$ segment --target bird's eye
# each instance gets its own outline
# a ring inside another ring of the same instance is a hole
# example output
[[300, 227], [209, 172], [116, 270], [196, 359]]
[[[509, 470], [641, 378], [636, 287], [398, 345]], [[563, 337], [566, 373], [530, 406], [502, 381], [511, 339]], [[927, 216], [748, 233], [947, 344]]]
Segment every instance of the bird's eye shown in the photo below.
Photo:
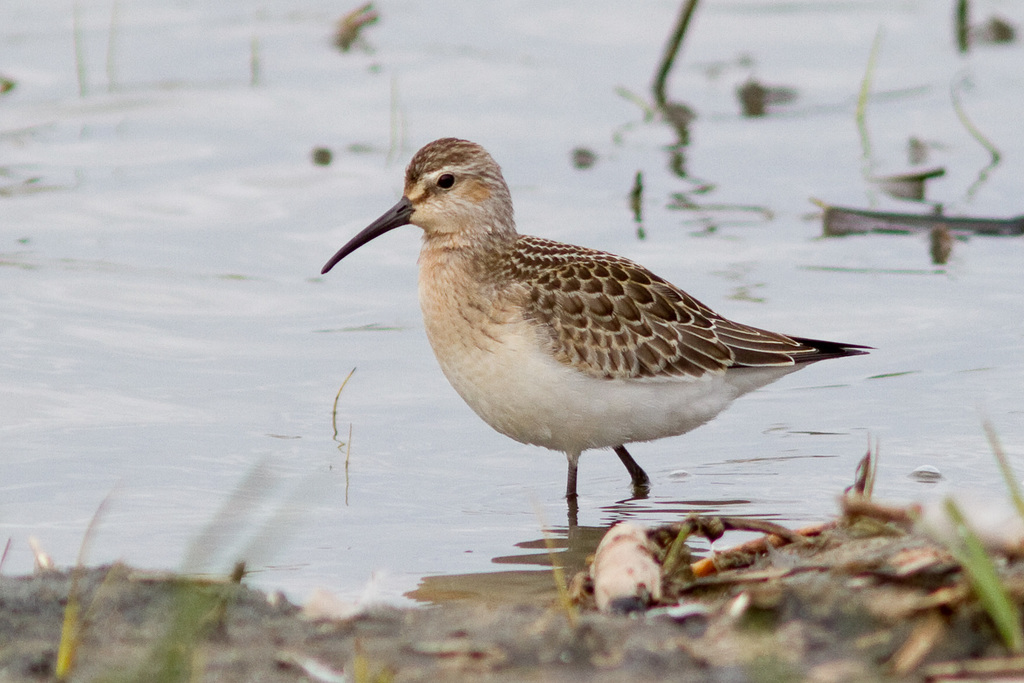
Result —
[[449, 173], [445, 173], [438, 177], [437, 182], [437, 186], [443, 189], [448, 189], [452, 187], [455, 182], [455, 176]]

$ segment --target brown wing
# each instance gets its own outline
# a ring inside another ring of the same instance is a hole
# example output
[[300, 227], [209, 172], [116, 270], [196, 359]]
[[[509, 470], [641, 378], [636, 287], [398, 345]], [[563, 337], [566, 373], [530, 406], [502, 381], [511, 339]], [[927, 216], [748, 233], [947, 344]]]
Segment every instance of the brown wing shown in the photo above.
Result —
[[736, 366], [783, 366], [842, 354], [847, 345], [832, 344], [826, 349], [813, 345], [810, 340], [800, 340], [729, 321], [674, 286], [631, 261], [610, 254], [533, 237], [522, 236], [511, 262], [517, 279], [528, 283], [527, 315], [549, 332], [553, 352], [557, 359], [595, 377], [620, 378], [697, 377]]

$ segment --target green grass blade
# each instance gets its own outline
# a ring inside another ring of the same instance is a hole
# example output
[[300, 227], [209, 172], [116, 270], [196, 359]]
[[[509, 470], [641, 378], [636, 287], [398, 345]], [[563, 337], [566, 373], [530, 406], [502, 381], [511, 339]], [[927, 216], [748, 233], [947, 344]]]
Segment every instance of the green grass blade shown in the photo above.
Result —
[[1021, 617], [1019, 609], [1006, 592], [992, 561], [978, 537], [970, 528], [956, 503], [950, 497], [945, 504], [946, 512], [955, 526], [962, 545], [951, 550], [963, 568], [972, 587], [979, 601], [990, 617], [1008, 650], [1017, 654], [1024, 652], [1024, 632], [1021, 625]]

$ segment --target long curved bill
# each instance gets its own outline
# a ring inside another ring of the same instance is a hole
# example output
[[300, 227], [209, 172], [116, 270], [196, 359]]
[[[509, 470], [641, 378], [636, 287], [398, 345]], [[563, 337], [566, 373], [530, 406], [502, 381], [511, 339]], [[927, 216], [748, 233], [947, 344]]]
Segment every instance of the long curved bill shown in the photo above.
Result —
[[321, 273], [325, 274], [350, 253], [379, 236], [391, 230], [408, 224], [414, 211], [414, 207], [409, 199], [403, 196], [402, 199], [381, 216], [354, 237], [335, 254], [323, 267]]

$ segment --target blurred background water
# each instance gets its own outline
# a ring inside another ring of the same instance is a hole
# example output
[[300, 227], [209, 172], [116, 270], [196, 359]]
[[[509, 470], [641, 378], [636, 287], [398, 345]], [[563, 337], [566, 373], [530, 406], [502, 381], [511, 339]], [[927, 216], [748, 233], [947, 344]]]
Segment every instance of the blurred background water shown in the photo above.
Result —
[[[121, 559], [143, 567], [221, 570], [245, 556], [257, 585], [282, 589], [299, 600], [315, 585], [357, 596], [366, 588], [394, 600], [421, 584], [532, 563], [544, 527], [565, 544], [564, 456], [510, 441], [485, 426], [446, 384], [426, 343], [416, 297], [417, 229], [405, 228], [373, 242], [322, 279], [318, 269], [336, 249], [398, 198], [407, 159], [424, 143], [449, 134], [480, 142], [497, 158], [513, 191], [520, 231], [607, 250], [636, 259], [729, 317], [778, 331], [875, 346], [872, 355], [814, 365], [739, 401], [716, 421], [690, 434], [632, 448], [654, 480], [650, 498], [630, 501], [627, 475], [610, 452], [588, 452], [581, 461], [579, 525], [594, 532], [622, 518], [664, 523], [692, 511], [760, 516], [794, 526], [827, 518], [870, 442], [878, 440], [881, 457], [877, 495], [902, 502], [953, 488], [1002, 492], [980, 421], [991, 418], [1014, 463], [1021, 467], [1024, 288], [1021, 238], [955, 239], [948, 264], [934, 264], [925, 235], [822, 238], [820, 211], [810, 199], [860, 208], [928, 212], [929, 205], [889, 199], [864, 176], [906, 171], [911, 137], [946, 174], [928, 184], [927, 198], [951, 214], [1005, 217], [1022, 214], [1024, 72], [1020, 42], [955, 47], [952, 3], [722, 1], [699, 5], [666, 87], [696, 114], [683, 147], [674, 128], [652, 112], [651, 80], [680, 7], [677, 2], [377, 2], [380, 17], [346, 53], [331, 44], [335, 21], [350, 8], [327, 2], [95, 0], [9, 0], [0, 12], [0, 75], [15, 86], [0, 96], [0, 545], [10, 539], [2, 572], [31, 571], [30, 536], [62, 566], [74, 563], [91, 518], [103, 506], [86, 557], [91, 564]], [[735, 90], [752, 78], [795, 97], [756, 117], [742, 116]], [[879, 39], [864, 120], [871, 149], [866, 159], [855, 112], [875, 37]], [[1024, 11], [1017, 2], [975, 2], [977, 24], [997, 15], [1021, 27]], [[1001, 154], [996, 166], [959, 116], [954, 101]], [[642, 179], [642, 240], [629, 199], [638, 172]], [[911, 475], [923, 466], [942, 474], [938, 485]], [[332, 150], [330, 165], [312, 163], [316, 147]], [[357, 367], [338, 399], [335, 433], [331, 410], [341, 382]], [[581, 148], [594, 164], [572, 163]]]

